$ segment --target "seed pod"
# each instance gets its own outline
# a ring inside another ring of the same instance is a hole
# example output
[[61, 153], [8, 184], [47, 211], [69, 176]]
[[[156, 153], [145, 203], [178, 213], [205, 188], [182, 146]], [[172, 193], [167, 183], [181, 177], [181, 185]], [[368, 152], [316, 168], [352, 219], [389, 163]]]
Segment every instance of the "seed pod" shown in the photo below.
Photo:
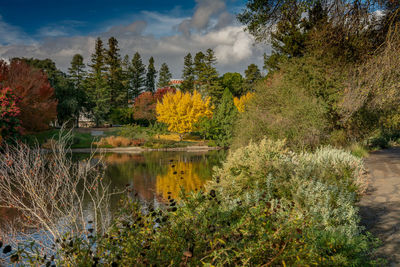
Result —
[[19, 255], [17, 254], [15, 254], [10, 257], [10, 261], [13, 263], [15, 263], [19, 261]]
[[190, 258], [194, 255], [189, 251], [185, 251], [184, 253], [183, 251], [183, 255], [188, 258]]
[[214, 198], [216, 197], [216, 193], [214, 189], [213, 188], [210, 192], [210, 196]]
[[4, 247], [3, 252], [5, 254], [6, 254], [12, 251], [12, 247], [9, 245], [8, 245]]

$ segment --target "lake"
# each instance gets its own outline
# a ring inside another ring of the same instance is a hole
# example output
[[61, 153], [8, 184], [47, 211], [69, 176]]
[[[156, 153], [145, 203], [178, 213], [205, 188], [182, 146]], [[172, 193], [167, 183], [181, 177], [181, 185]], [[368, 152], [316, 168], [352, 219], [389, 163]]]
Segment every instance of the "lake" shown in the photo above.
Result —
[[[135, 154], [121, 154], [115, 153], [102, 155], [104, 161], [107, 167], [105, 170], [105, 178], [111, 182], [111, 190], [116, 191], [122, 191], [128, 187], [134, 190], [140, 201], [154, 204], [154, 206], [158, 206], [169, 196], [178, 199], [182, 188], [187, 192], [200, 190], [207, 181], [211, 179], [213, 167], [219, 165], [225, 158], [227, 152], [223, 150], [188, 152], [177, 151], [165, 152], [154, 151]], [[0, 209], [0, 224], [9, 222], [19, 214], [16, 211]], [[111, 212], [115, 212], [118, 207], [119, 197], [112, 197]], [[75, 161], [82, 161], [89, 158], [89, 154], [74, 154]], [[97, 160], [101, 157], [96, 155], [93, 160]]]

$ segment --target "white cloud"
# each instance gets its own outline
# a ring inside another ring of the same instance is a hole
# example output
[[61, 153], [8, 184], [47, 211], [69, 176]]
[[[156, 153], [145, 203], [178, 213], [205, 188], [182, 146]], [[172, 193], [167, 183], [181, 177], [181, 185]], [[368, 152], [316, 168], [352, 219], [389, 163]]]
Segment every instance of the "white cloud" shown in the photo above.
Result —
[[2, 16], [0, 14], [0, 45], [16, 44], [29, 43], [29, 44], [34, 43], [34, 40], [31, 38], [18, 27], [9, 24], [4, 21]]
[[221, 13], [225, 11], [226, 7], [225, 1], [221, 0], [196, 0], [197, 4], [192, 18], [184, 20], [180, 23], [178, 29], [186, 35], [189, 35], [192, 29], [199, 31], [204, 30], [209, 26], [210, 21], [212, 17]]
[[[90, 60], [90, 56], [94, 49], [95, 40], [99, 35], [106, 44], [109, 37], [113, 36], [118, 38], [121, 56], [127, 54], [131, 56], [137, 51], [142, 55], [143, 60], [146, 64], [149, 57], [154, 56], [158, 68], [164, 61], [168, 64], [175, 78], [180, 78], [183, 65], [183, 58], [189, 51], [193, 54], [211, 48], [215, 50], [218, 63], [217, 67], [220, 73], [229, 72], [243, 72], [250, 63], [257, 63], [261, 68], [263, 59], [262, 54], [269, 51], [269, 47], [254, 45], [254, 39], [239, 25], [233, 23], [231, 14], [227, 13], [225, 3], [221, 0], [197, 0], [198, 4], [192, 18], [174, 15], [167, 15], [154, 12], [142, 12], [139, 20], [133, 20], [129, 23], [110, 26], [101, 33], [89, 36], [73, 36], [51, 37], [43, 39], [40, 43], [28, 43], [24, 41], [25, 35], [16, 28], [14, 34], [19, 38], [14, 38], [8, 43], [0, 45], [0, 57], [6, 58], [21, 57], [52, 58], [60, 69], [67, 70], [73, 55], [79, 53], [83, 55], [87, 64]], [[189, 23], [189, 34], [182, 34], [176, 30], [185, 23]], [[0, 17], [0, 34], [2, 22]]]

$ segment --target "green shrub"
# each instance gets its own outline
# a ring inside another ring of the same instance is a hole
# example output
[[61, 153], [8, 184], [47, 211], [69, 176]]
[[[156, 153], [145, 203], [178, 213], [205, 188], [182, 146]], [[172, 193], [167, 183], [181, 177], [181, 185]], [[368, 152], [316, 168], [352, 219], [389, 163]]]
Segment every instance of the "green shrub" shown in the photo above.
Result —
[[184, 147], [188, 145], [188, 142], [178, 142], [173, 140], [169, 140], [152, 138], [147, 141], [144, 144], [145, 147], [156, 149], [171, 148]]
[[356, 203], [357, 197], [365, 188], [364, 168], [361, 160], [344, 151], [331, 148], [322, 148], [313, 153], [294, 153], [287, 149], [284, 142], [264, 140], [232, 152], [222, 167], [216, 168], [213, 180], [207, 184], [205, 190], [187, 195], [183, 191], [181, 201], [167, 198], [168, 205], [158, 209], [152, 207], [142, 208], [141, 204], [135, 201], [126, 201], [112, 228], [103, 236], [93, 236], [89, 239], [77, 238], [59, 247], [58, 258], [61, 265], [71, 265], [90, 266], [97, 262], [108, 266], [114, 263], [122, 266], [145, 265], [163, 266], [168, 265], [188, 265], [192, 266], [207, 265], [223, 266], [246, 265], [273, 265], [302, 266], [309, 265], [332, 266], [367, 266], [379, 263], [369, 259], [377, 242], [358, 227], [359, 218]]
[[203, 138], [213, 140], [218, 146], [223, 147], [228, 147], [231, 145], [233, 137], [234, 126], [238, 117], [238, 113], [237, 109], [234, 104], [233, 100], [233, 96], [227, 87], [224, 91], [222, 99], [220, 103], [214, 112], [212, 119], [206, 118], [201, 119], [198, 125], [199, 130], [200, 134]]
[[349, 146], [349, 150], [351, 153], [353, 155], [360, 158], [364, 158], [364, 157], [368, 156], [368, 150], [366, 146], [360, 143], [354, 143]]
[[120, 124], [120, 125], [132, 123], [133, 121], [133, 112], [132, 108], [117, 108], [113, 109], [110, 115], [110, 119], [113, 125], [114, 124]]
[[134, 139], [145, 139], [149, 137], [148, 135], [145, 127], [143, 127], [136, 125], [127, 125], [117, 129], [113, 134], [117, 136], [119, 136]]
[[318, 96], [317, 87], [327, 87], [329, 82], [320, 77], [319, 69], [310, 69], [302, 59], [297, 61], [294, 60], [287, 64], [287, 69], [283, 72], [273, 74], [269, 79], [259, 82], [255, 88], [255, 95], [248, 107], [246, 112], [242, 113], [236, 128], [233, 148], [237, 148], [246, 145], [252, 140], [258, 142], [266, 136], [273, 140], [286, 139], [290, 147], [295, 148], [316, 147], [325, 141], [330, 127], [328, 117], [328, 105]]

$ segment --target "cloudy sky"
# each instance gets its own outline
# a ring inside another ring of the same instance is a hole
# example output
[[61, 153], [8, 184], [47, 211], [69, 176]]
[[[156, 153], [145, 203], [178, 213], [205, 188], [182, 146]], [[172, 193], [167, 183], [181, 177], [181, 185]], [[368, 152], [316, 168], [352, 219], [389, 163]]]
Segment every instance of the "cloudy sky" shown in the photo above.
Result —
[[149, 57], [154, 56], [158, 68], [164, 61], [168, 64], [175, 78], [180, 78], [184, 55], [189, 52], [193, 53], [210, 48], [215, 50], [218, 61], [218, 69], [220, 73], [229, 72], [242, 72], [249, 64], [254, 63], [262, 67], [262, 54], [269, 51], [269, 46], [256, 44], [252, 38], [235, 19], [235, 15], [241, 11], [245, 4], [246, 0], [92, 0], [0, 0], [0, 58], [8, 59], [14, 57], [52, 58], [60, 69], [66, 70], [74, 54], [81, 53], [87, 62], [94, 48], [95, 39], [100, 36], [105, 42], [111, 35], [118, 39], [122, 55], [127, 54], [131, 57], [137, 50], [142, 56], [145, 64]]

